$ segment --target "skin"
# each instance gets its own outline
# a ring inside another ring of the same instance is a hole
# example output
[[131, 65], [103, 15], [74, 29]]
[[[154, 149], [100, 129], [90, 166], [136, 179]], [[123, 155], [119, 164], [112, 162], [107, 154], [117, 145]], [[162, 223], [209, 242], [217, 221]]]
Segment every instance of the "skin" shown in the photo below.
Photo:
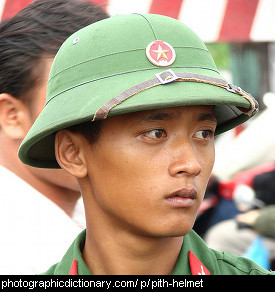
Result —
[[169, 274], [173, 271], [183, 240], [183, 236], [189, 232], [193, 225], [209, 179], [214, 163], [214, 133], [216, 126], [216, 120], [211, 106], [186, 106], [146, 111], [110, 117], [103, 121], [101, 136], [97, 142], [91, 145], [87, 141], [83, 136], [64, 130], [58, 132], [56, 138], [56, 157], [61, 166], [78, 178], [85, 206], [87, 230], [86, 240], [83, 252], [83, 258], [93, 274]]
[[54, 170], [33, 168], [22, 163], [19, 159], [17, 153], [20, 145], [33, 123], [44, 107], [46, 99], [46, 86], [53, 58], [42, 58], [35, 69], [39, 72], [39, 79], [36, 86], [29, 91], [26, 95], [27, 99], [31, 100], [29, 104], [6, 93], [0, 93], [0, 164], [14, 173], [56, 204], [70, 216], [72, 215], [76, 202], [80, 195], [79, 188], [76, 179], [64, 170]]
[[237, 221], [253, 226], [255, 224], [256, 220], [259, 216], [260, 214], [260, 210], [252, 210], [241, 214], [238, 214], [236, 217]]

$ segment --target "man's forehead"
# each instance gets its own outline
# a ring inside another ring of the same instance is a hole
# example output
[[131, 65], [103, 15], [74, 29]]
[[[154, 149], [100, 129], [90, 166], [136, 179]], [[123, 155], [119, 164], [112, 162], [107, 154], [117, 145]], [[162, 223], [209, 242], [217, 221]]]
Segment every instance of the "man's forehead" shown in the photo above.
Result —
[[150, 110], [135, 113], [135, 118], [142, 122], [143, 121], [147, 121], [168, 120], [175, 119], [183, 117], [187, 113], [185, 112], [191, 113], [193, 117], [199, 121], [208, 120], [215, 121], [216, 123], [216, 118], [214, 112], [213, 106], [185, 106], [181, 107], [166, 108]]

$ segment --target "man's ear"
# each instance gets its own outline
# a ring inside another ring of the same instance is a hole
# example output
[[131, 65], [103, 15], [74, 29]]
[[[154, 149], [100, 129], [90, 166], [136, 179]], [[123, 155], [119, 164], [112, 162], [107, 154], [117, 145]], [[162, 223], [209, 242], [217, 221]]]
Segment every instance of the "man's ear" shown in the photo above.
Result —
[[61, 130], [56, 133], [55, 140], [55, 153], [57, 161], [61, 167], [77, 178], [84, 178], [87, 174], [87, 170], [85, 158], [83, 151], [84, 144], [86, 139], [79, 134], [66, 130]]
[[6, 135], [13, 139], [23, 139], [28, 131], [31, 125], [30, 120], [30, 113], [26, 105], [20, 100], [9, 94], [5, 93], [0, 93], [0, 123], [1, 131], [5, 131]]

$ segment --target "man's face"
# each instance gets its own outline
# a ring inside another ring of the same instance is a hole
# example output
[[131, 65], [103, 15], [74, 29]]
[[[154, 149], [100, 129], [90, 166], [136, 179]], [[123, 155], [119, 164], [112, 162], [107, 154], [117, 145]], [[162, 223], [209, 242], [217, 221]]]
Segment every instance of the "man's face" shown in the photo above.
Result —
[[86, 200], [87, 218], [110, 228], [126, 229], [132, 233], [155, 237], [180, 236], [188, 233], [192, 227], [199, 207], [204, 195], [207, 184], [214, 162], [214, 133], [216, 126], [216, 120], [211, 106], [187, 106], [152, 110], [110, 117], [103, 122], [101, 135], [98, 142], [92, 145], [84, 144], [91, 194], [82, 189], [84, 200]]

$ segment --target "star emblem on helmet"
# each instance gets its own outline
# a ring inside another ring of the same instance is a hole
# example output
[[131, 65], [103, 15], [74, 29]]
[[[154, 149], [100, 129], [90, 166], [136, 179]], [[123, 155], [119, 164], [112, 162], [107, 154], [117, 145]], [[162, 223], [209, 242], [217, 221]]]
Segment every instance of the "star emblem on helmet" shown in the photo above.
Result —
[[156, 40], [148, 44], [147, 48], [146, 49], [146, 55], [149, 61], [154, 64], [154, 65], [163, 67], [171, 65], [175, 60], [176, 55], [175, 51], [171, 45], [166, 42], [160, 40]]
[[168, 59], [168, 57], [166, 55], [167, 52], [169, 52], [169, 50], [163, 50], [160, 44], [158, 47], [158, 50], [154, 50], [152, 51], [158, 54], [157, 59], [158, 60], [163, 57], [163, 58]]

